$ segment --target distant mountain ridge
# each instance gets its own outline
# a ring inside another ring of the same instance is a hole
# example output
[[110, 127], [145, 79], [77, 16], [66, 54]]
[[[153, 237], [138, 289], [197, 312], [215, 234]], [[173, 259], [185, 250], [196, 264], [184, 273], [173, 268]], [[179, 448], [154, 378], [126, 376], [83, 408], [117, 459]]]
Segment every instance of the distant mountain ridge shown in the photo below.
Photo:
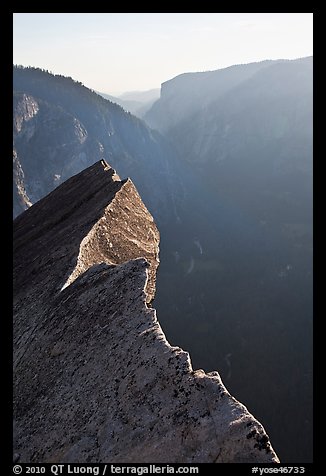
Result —
[[114, 96], [106, 93], [100, 92], [96, 92], [110, 101], [118, 104], [126, 110], [130, 112], [140, 118], [142, 118], [151, 107], [155, 101], [159, 98], [160, 94], [160, 89], [153, 89], [146, 91], [138, 91], [126, 92], [119, 96]]
[[123, 110], [120, 106], [105, 99], [85, 87], [79, 82], [35, 68], [14, 67], [13, 72], [14, 104], [14, 212], [15, 216], [29, 205], [44, 196], [67, 178], [102, 158], [107, 159], [122, 177], [131, 176], [142, 195], [144, 201], [157, 220], [175, 205], [170, 201], [173, 194], [170, 181], [176, 181], [176, 174], [173, 173], [174, 151], [159, 133], [150, 129], [142, 121]]
[[152, 88], [154, 89], [138, 91], [137, 90], [133, 91], [128, 91], [118, 96], [122, 99], [133, 100], [143, 102], [153, 101], [157, 100], [160, 96], [160, 88]]
[[[162, 84], [161, 96], [144, 117], [148, 124], [161, 132], [177, 151], [181, 169], [192, 171], [197, 180], [185, 182], [185, 199], [180, 225], [168, 236], [169, 242], [161, 244], [161, 262], [156, 306], [163, 326], [171, 340], [191, 350], [194, 361], [206, 368], [213, 368], [215, 360], [235, 394], [263, 419], [282, 461], [312, 461], [312, 335], [313, 309], [312, 301], [313, 201], [313, 57], [294, 60], [281, 60], [239, 65], [211, 72], [182, 74]], [[187, 336], [182, 330], [187, 327]]]
[[276, 64], [299, 62], [312, 62], [312, 57], [295, 60], [268, 60], [246, 64], [236, 65], [214, 71], [190, 73], [184, 73], [161, 84], [161, 97], [143, 117], [150, 126], [163, 132], [167, 132], [173, 128], [180, 122], [198, 112], [204, 110], [206, 106], [215, 102], [229, 92], [251, 78], [260, 71], [267, 69]]

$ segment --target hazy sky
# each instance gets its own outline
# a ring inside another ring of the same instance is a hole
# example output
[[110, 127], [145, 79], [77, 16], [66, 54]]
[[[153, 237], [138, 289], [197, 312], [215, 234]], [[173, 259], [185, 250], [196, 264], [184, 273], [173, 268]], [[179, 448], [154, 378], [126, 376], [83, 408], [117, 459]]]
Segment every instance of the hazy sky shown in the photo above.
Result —
[[56, 73], [69, 76], [98, 91], [116, 94], [132, 90], [144, 90], [159, 87], [161, 83], [183, 72], [213, 70], [232, 65], [266, 59], [293, 58], [313, 55], [313, 13], [101, 13], [15, 13], [14, 18], [13, 59], [15, 64], [29, 65], [44, 68]]

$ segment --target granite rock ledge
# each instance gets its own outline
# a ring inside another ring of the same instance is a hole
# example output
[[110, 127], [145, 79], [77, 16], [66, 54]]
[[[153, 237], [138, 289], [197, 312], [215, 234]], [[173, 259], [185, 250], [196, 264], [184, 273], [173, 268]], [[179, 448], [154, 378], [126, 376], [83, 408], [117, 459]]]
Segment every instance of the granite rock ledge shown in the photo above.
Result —
[[150, 304], [155, 295], [155, 280], [159, 249], [159, 232], [130, 179], [121, 181], [109, 165], [102, 160], [67, 181], [14, 220], [14, 461], [40, 463], [97, 462], [128, 463], [279, 462], [262, 426], [225, 388], [218, 373], [192, 369], [188, 353], [168, 343]]

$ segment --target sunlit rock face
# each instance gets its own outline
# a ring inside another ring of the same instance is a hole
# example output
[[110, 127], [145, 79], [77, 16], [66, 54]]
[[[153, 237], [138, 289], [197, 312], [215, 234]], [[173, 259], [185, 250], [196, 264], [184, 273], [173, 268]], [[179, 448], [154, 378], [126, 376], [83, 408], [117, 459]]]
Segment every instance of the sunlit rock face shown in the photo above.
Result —
[[106, 161], [100, 161], [67, 181], [14, 220], [14, 461], [27, 462], [197, 463], [202, 462], [279, 462], [262, 425], [235, 399], [227, 392], [217, 372], [193, 371], [188, 353], [169, 344], [150, 305], [155, 293], [156, 269], [158, 265], [159, 232], [130, 179], [121, 181]]

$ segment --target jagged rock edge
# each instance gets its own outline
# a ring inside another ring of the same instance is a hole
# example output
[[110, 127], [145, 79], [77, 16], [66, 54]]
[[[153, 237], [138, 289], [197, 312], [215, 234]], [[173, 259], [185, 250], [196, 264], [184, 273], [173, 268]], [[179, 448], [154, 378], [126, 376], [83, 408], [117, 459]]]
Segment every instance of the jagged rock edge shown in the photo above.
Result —
[[[255, 431], [255, 437], [259, 440], [268, 434], [263, 426], [249, 411], [247, 407], [230, 394], [223, 383], [218, 371], [214, 371], [207, 373], [203, 369], [194, 370], [192, 366], [190, 354], [177, 346], [172, 346], [167, 339], [162, 329], [159, 321], [157, 317], [157, 312], [155, 308], [148, 307], [146, 288], [149, 277], [148, 270], [151, 264], [143, 257], [139, 257], [120, 264], [114, 264], [107, 262], [97, 263], [82, 272], [73, 279], [64, 289], [77, 285], [86, 278], [88, 280], [91, 276], [96, 278], [96, 274], [104, 268], [110, 267], [115, 268], [122, 268], [129, 263], [135, 262], [136, 263], [145, 262], [145, 269], [142, 269], [142, 276], [144, 280], [141, 292], [141, 303], [146, 314], [152, 322], [152, 326], [144, 330], [139, 337], [151, 331], [160, 342], [175, 359], [181, 360], [184, 366], [187, 366], [187, 372], [195, 383], [199, 378], [205, 387], [204, 396], [208, 413], [212, 423], [216, 437], [218, 443], [218, 423], [216, 423], [214, 413], [211, 409], [206, 394], [210, 394], [209, 384], [213, 383], [220, 392], [226, 396], [235, 404], [240, 415], [232, 422], [231, 427], [246, 422], [251, 423], [250, 431]], [[223, 448], [219, 448], [213, 463], [219, 463], [222, 456], [223, 463]], [[90, 231], [83, 240], [89, 236], [102, 219], [106, 209], [111, 205], [112, 201], [104, 211], [103, 215], [94, 225]], [[268, 452], [272, 451], [272, 447], [268, 437], [267, 446]], [[89, 273], [92, 268], [93, 271], [90, 277]], [[274, 462], [280, 462], [277, 458]], [[109, 280], [109, 276], [105, 279]]]
[[[112, 264], [104, 261], [100, 262], [88, 262], [86, 267], [62, 292], [56, 293], [57, 302], [65, 299], [66, 291], [68, 300], [71, 292], [78, 294], [83, 289], [83, 285], [88, 282], [91, 288], [95, 285], [98, 277], [105, 283], [109, 277], [110, 273], [102, 277], [102, 270], [119, 269], [128, 268], [134, 262], [139, 272], [138, 291], [137, 296], [134, 300], [134, 312], [142, 311], [148, 320], [148, 324], [144, 330], [138, 334], [139, 338], [150, 333], [159, 345], [163, 345], [163, 353], [169, 354], [182, 370], [182, 380], [189, 378], [194, 381], [196, 386], [204, 389], [206, 415], [209, 419], [214, 430], [213, 441], [217, 451], [210, 454], [215, 462], [228, 462], [237, 458], [237, 441], [244, 440], [249, 460], [252, 455], [256, 460], [258, 451], [264, 450], [268, 453], [272, 453], [269, 461], [278, 462], [278, 458], [273, 451], [268, 438], [262, 426], [248, 411], [245, 406], [236, 400], [225, 388], [217, 371], [206, 374], [203, 370], [193, 370], [189, 354], [180, 348], [171, 346], [168, 342], [157, 318], [156, 310], [147, 305], [148, 294], [145, 289], [149, 278], [150, 263], [143, 257], [135, 257], [123, 262]], [[103, 210], [100, 216], [85, 236], [80, 241], [78, 258], [80, 252], [87, 247], [109, 208], [114, 205], [114, 198]], [[217, 427], [223, 426], [223, 417], [226, 418], [225, 430], [220, 435]], [[121, 187], [116, 194], [124, 189], [123, 184], [128, 182], [128, 180], [120, 181]], [[78, 261], [77, 257], [77, 262], [69, 276], [76, 271]], [[225, 449], [224, 445], [225, 439], [231, 444]], [[155, 285], [155, 272], [154, 277], [154, 289]], [[246, 430], [249, 424], [251, 428]], [[215, 403], [218, 402], [218, 409]], [[240, 454], [243, 459], [243, 453]]]

